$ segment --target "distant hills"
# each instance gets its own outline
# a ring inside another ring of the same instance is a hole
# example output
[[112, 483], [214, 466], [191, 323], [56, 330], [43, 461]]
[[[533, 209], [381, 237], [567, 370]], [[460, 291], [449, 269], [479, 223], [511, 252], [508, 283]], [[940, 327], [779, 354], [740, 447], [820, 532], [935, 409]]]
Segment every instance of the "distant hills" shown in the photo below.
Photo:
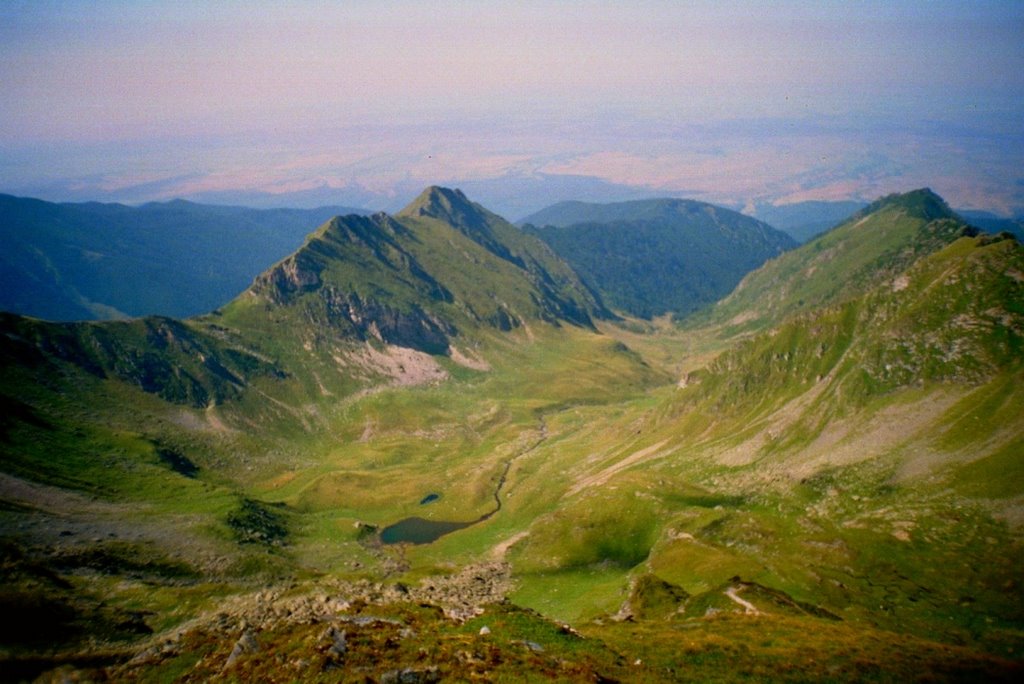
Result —
[[727, 295], [746, 273], [797, 244], [792, 238], [762, 222], [730, 210], [697, 201], [676, 199], [654, 199], [604, 204], [562, 202], [523, 219], [524, 229], [544, 240], [576, 269], [587, 283], [599, 291], [611, 307], [644, 319], [668, 313], [683, 317]]
[[325, 207], [309, 210], [281, 209], [259, 210], [246, 208], [197, 204], [180, 200], [136, 206], [94, 203], [60, 204], [0, 194], [0, 309], [52, 320], [85, 320], [156, 314], [181, 317], [208, 312], [240, 293], [261, 270], [295, 250], [313, 227], [336, 215], [365, 212], [347, 207]]
[[[263, 269], [295, 250], [314, 227], [337, 215], [369, 215], [369, 210], [330, 205], [314, 209], [261, 209], [193, 203], [181, 200], [135, 206], [95, 203], [54, 203], [0, 194], [0, 309], [51, 320], [89, 320], [156, 315], [186, 317], [209, 312], [238, 295]], [[682, 317], [726, 295], [745, 273], [794, 244], [784, 234], [802, 243], [842, 222], [865, 205], [857, 202], [804, 202], [781, 206], [757, 205], [755, 215], [781, 232], [724, 208], [687, 200], [652, 199], [610, 203], [560, 202], [525, 218], [519, 223], [549, 244], [595, 289], [609, 306], [643, 318], [669, 312]], [[993, 233], [1006, 231], [1024, 239], [1022, 220], [1001, 218], [985, 212], [959, 212], [974, 225]]]
[[[850, 216], [866, 207], [867, 202], [849, 201], [806, 201], [783, 205], [757, 204], [752, 215], [787, 233], [799, 242], [803, 243], [843, 222]], [[957, 208], [956, 213], [971, 224], [989, 233], [1009, 232], [1019, 239], [1024, 239], [1024, 217], [1007, 218], [998, 216], [989, 212]]]
[[990, 233], [1008, 232], [1016, 236], [1017, 240], [1024, 240], [1024, 217], [1006, 218], [1000, 217], [988, 212], [972, 210], [959, 210], [958, 213], [972, 224]]
[[781, 205], [757, 204], [753, 213], [755, 217], [789, 234], [798, 242], [802, 243], [831, 228], [865, 207], [868, 203], [855, 201], [807, 201]]

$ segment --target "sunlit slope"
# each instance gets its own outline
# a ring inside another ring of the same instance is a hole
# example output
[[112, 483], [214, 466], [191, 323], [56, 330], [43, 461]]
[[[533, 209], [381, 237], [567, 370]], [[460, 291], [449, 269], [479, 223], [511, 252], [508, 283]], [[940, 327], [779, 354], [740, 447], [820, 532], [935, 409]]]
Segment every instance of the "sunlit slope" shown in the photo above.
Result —
[[[741, 431], [729, 430], [724, 442], [747, 445], [734, 453], [737, 459], [754, 463], [759, 457], [796, 452], [806, 455], [809, 447], [849, 419], [864, 415], [876, 418], [876, 430], [891, 430], [895, 442], [914, 437], [911, 422], [884, 413], [907, 401], [928, 403], [935, 410], [930, 418], [949, 429], [967, 429], [949, 403], [956, 396], [1002, 390], [1002, 400], [991, 397], [982, 422], [975, 426], [977, 442], [969, 446], [972, 461], [987, 450], [997, 450], [1020, 429], [1010, 399], [1019, 390], [1008, 380], [1020, 373], [1024, 338], [1024, 251], [1016, 241], [981, 236], [961, 239], [923, 259], [886, 284], [848, 302], [793, 318], [771, 331], [742, 342], [716, 359], [704, 373], [695, 373], [678, 401], [714, 421], [704, 434], [714, 435], [718, 426], [737, 420], [744, 426]], [[821, 445], [822, 466], [837, 462], [839, 444]], [[759, 435], [764, 444], [743, 443], [744, 435]], [[938, 433], [928, 431], [918, 436], [933, 439]], [[882, 439], [882, 451], [895, 445]]]
[[397, 347], [418, 353], [450, 358], [467, 367], [484, 368], [488, 362], [482, 348], [496, 334], [517, 333], [529, 338], [535, 325], [592, 327], [592, 317], [606, 315], [603, 306], [570, 269], [541, 243], [452, 190], [431, 187], [395, 217], [379, 214], [369, 217], [348, 216], [334, 219], [312, 234], [300, 250], [262, 274], [245, 293], [204, 322], [238, 331], [275, 358], [288, 359], [298, 376], [316, 370], [324, 387], [334, 392], [327, 377], [346, 372], [331, 361], [349, 356], [354, 346], [376, 345], [378, 353]]
[[[39, 415], [56, 425], [66, 422], [69, 415], [54, 415], [49, 397], [63, 397], [62, 405], [88, 407], [83, 420], [147, 435], [146, 440], [188, 443], [205, 467], [245, 481], [317, 461], [340, 431], [347, 434], [351, 410], [366, 396], [390, 388], [456, 384], [455, 396], [522, 398], [522, 413], [532, 428], [534, 408], [567, 401], [606, 402], [665, 380], [622, 346], [595, 332], [592, 318], [608, 315], [600, 302], [544, 244], [467, 199], [461, 192], [431, 187], [397, 216], [337, 217], [313, 233], [296, 253], [268, 269], [236, 300], [209, 315], [181, 322], [160, 317], [108, 323], [56, 324], [12, 316], [3, 317], [3, 394], [17, 415]], [[447, 414], [452, 421], [463, 420], [458, 410], [472, 411], [471, 401], [458, 400]], [[463, 384], [484, 388], [475, 396]], [[134, 400], [136, 392], [156, 399]]]
[[770, 261], [744, 278], [732, 293], [704, 315], [697, 317], [693, 325], [712, 323], [725, 326], [726, 331], [746, 331], [777, 323], [793, 314], [840, 302], [863, 293], [898, 275], [918, 258], [939, 249], [962, 236], [976, 234], [975, 230], [962, 221], [941, 198], [927, 188], [907, 193], [885, 197], [870, 205], [847, 221], [798, 248]]
[[[454, 191], [431, 187], [398, 216], [336, 217], [312, 234], [296, 253], [265, 271], [241, 297], [209, 315], [187, 321], [153, 317], [124, 323], [56, 325], [10, 316], [4, 319], [10, 366], [24, 359], [44, 376], [64, 368], [103, 379], [118, 379], [175, 403], [203, 408], [224, 404], [227, 398], [275, 397], [289, 404], [323, 403], [381, 383], [420, 384], [445, 379], [451, 365], [477, 371], [488, 368], [486, 347], [512, 332], [514, 340], [525, 341], [564, 325], [592, 329], [592, 317], [608, 315], [598, 300], [546, 246]], [[256, 392], [245, 392], [255, 382]]]
[[[483, 296], [499, 300], [514, 295], [506, 289], [512, 283], [492, 284], [452, 258], [451, 251], [462, 252], [457, 242], [446, 235], [446, 228], [451, 227], [498, 258], [524, 271], [536, 292], [527, 295], [534, 305], [533, 310], [542, 318], [549, 321], [566, 320], [589, 326], [591, 317], [603, 318], [610, 315], [594, 292], [585, 286], [575, 272], [543, 242], [525, 233], [480, 205], [469, 201], [461, 191], [430, 187], [396, 216], [399, 221], [408, 221], [425, 232], [436, 234], [448, 243], [430, 251], [431, 263], [454, 279], [470, 276], [459, 284], [464, 297]], [[475, 255], [463, 253], [475, 265], [493, 268], [489, 262]]]
[[694, 597], [675, 607], [689, 615], [713, 610], [747, 610], [728, 593], [742, 592], [764, 614], [786, 613], [770, 591], [782, 591], [800, 615], [828, 614], [858, 623], [1013, 651], [1021, 647], [1024, 607], [1019, 598], [1024, 452], [1024, 365], [1024, 249], [1014, 241], [982, 237], [962, 238], [923, 258], [885, 283], [843, 303], [799, 316], [735, 346], [662, 400], [622, 406], [598, 425], [577, 412], [552, 419], [552, 430], [563, 430], [557, 448], [540, 448], [537, 458], [563, 474], [564, 496], [550, 514], [539, 516], [510, 552], [523, 579], [516, 599], [555, 615], [578, 616], [618, 610], [631, 597], [625, 579], [651, 573]]

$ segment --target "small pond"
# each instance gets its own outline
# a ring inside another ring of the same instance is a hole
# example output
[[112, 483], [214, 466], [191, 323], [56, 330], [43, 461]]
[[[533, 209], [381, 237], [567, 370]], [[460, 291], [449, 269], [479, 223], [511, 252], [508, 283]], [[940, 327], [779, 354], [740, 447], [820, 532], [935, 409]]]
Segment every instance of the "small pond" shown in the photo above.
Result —
[[[428, 544], [447, 534], [487, 520], [501, 510], [502, 506], [499, 494], [505, 482], [511, 464], [511, 460], [506, 463], [493, 494], [495, 505], [494, 509], [475, 520], [466, 522], [444, 521], [435, 521], [417, 517], [406, 518], [384, 528], [380, 534], [381, 543], [388, 544], [407, 543], [416, 544]], [[440, 498], [441, 494], [431, 493], [420, 500], [420, 505], [425, 505]]]
[[416, 544], [425, 544], [430, 543], [446, 534], [475, 524], [479, 520], [467, 522], [439, 521], [428, 520], [420, 517], [410, 517], [384, 528], [380, 535], [381, 541], [385, 544], [407, 543]]

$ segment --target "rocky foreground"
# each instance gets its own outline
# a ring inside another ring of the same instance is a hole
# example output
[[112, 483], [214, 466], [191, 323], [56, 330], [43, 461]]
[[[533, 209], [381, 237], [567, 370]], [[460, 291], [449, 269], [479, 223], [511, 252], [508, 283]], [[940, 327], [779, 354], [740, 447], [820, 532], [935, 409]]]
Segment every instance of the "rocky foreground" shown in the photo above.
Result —
[[449, 576], [430, 576], [415, 583], [329, 580], [267, 588], [226, 599], [212, 611], [126, 648], [92, 644], [76, 652], [0, 660], [0, 680], [54, 682], [99, 681], [150, 681], [371, 682], [410, 683], [452, 681], [747, 681], [751, 679], [791, 681], [1019, 681], [1020, 665], [964, 649], [850, 625], [835, 617], [809, 614], [750, 583], [732, 583], [721, 592], [719, 608], [700, 611], [703, 617], [684, 617], [692, 600], [639, 581], [618, 615], [575, 629], [509, 603], [505, 597], [512, 587], [510, 568], [503, 562], [474, 565]]
[[[468, 567], [454, 575], [428, 578], [417, 584], [331, 581], [319, 582], [314, 590], [296, 585], [270, 588], [228, 599], [215, 610], [150, 639], [133, 649], [66, 654], [53, 662], [66, 662], [42, 674], [37, 681], [296, 681], [429, 682], [456, 680], [519, 680], [527, 673], [558, 680], [611, 681], [622, 678], [625, 660], [596, 641], [590, 643], [574, 630], [507, 603], [504, 597], [511, 586], [509, 565], [497, 562]], [[9, 661], [9, 674], [28, 673], [35, 661]]]

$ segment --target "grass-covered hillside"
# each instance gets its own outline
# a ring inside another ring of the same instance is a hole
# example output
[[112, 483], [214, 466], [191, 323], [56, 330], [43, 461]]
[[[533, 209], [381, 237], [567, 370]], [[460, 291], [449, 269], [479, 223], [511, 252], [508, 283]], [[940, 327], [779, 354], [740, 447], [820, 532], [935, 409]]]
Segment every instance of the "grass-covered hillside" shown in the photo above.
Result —
[[[1021, 600], [1024, 298], [1024, 249], [1015, 240], [967, 233], [929, 192], [887, 198], [828, 243], [831, 258], [813, 264], [821, 283], [862, 273], [857, 287], [769, 311], [742, 326], [674, 327], [608, 318], [600, 300], [546, 246], [453, 191], [432, 187], [396, 216], [334, 219], [309, 236], [303, 247], [261, 274], [242, 296], [206, 317], [65, 325], [8, 317], [0, 321], [0, 608], [13, 618], [0, 636], [0, 663], [11, 678], [62, 677], [124, 681], [610, 681], [1016, 681], [1024, 654], [1024, 604]], [[773, 271], [788, 254], [749, 275], [744, 289], [764, 283], [760, 301], [790, 302], [807, 270]]]
[[578, 271], [585, 281], [599, 291], [611, 307], [633, 316], [648, 318], [669, 313], [682, 317], [716, 301], [733, 289], [744, 275], [796, 244], [790, 237], [759, 221], [730, 210], [691, 200], [663, 199], [604, 204], [572, 202], [560, 203], [524, 219], [525, 229], [541, 238]]
[[312, 210], [281, 209], [267, 210], [197, 204], [181, 200], [137, 206], [95, 203], [60, 204], [0, 194], [0, 310], [51, 320], [91, 320], [156, 314], [179, 317], [203, 314], [229, 301], [248, 286], [261, 270], [295, 250], [311, 228], [338, 214], [366, 213], [344, 207], [324, 207]]
[[781, 256], [744, 278], [732, 293], [695, 322], [699, 325], [712, 322], [742, 330], [778, 323], [792, 314], [808, 311], [855, 296], [898, 276], [918, 258], [940, 248], [964, 235], [976, 234], [977, 230], [958, 217], [941, 198], [927, 188], [903, 194], [885, 197], [868, 206], [845, 222], [796, 249]]

